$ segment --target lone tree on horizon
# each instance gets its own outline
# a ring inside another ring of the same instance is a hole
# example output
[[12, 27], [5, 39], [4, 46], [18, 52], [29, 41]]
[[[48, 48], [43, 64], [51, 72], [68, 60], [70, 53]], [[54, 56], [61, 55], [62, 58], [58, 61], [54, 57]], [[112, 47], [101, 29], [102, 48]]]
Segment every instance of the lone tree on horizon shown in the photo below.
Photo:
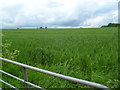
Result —
[[40, 29], [43, 29], [41, 26]]

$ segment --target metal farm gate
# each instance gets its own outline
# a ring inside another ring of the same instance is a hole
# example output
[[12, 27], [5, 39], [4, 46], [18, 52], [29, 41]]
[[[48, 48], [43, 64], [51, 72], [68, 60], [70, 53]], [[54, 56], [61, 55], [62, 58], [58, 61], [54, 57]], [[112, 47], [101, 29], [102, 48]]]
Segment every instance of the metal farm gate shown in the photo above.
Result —
[[[14, 64], [23, 68], [24, 79], [18, 78], [18, 77], [6, 72], [2, 70], [0, 70], [1, 75], [2, 73], [7, 75], [18, 80], [22, 82], [24, 82], [26, 90], [28, 87], [29, 89], [29, 85], [30, 85], [37, 88], [45, 90], [45, 88], [43, 88], [28, 81], [27, 73], [26, 69], [29, 69], [39, 72], [52, 76], [60, 78], [66, 80], [74, 82], [85, 85], [97, 88], [108, 90], [110, 90], [108, 87], [100, 84], [84, 80], [68, 76], [67, 76], [53, 72], [42, 69], [41, 69], [31, 66], [24, 64], [14, 61], [10, 60], [0, 57], [0, 59], [1, 61], [10, 63]], [[4, 82], [1, 78], [0, 81], [1, 82], [13, 88], [18, 90], [18, 88], [10, 84], [5, 81]]]

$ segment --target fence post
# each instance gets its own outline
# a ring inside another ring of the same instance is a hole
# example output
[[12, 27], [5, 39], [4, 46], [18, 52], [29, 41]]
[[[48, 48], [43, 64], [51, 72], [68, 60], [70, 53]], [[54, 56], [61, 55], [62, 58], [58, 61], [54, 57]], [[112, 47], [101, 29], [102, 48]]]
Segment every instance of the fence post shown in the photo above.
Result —
[[[26, 68], [24, 66], [22, 70], [23, 72], [24, 82], [27, 81], [28, 81], [28, 76], [27, 75]], [[26, 90], [28, 90], [29, 87], [27, 83], [24, 83], [25, 87]]]

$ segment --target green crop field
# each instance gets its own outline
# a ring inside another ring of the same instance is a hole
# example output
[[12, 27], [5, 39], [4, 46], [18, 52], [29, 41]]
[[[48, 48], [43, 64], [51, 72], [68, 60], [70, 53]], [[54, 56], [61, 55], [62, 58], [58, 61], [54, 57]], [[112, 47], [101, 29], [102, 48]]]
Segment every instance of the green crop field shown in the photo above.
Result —
[[[2, 36], [3, 43], [2, 48], [3, 46], [3, 55], [2, 57], [10, 59], [26, 64], [40, 68], [52, 71], [58, 73], [74, 77], [91, 81], [105, 85], [111, 88], [117, 88], [119, 83], [118, 76], [118, 60], [117, 62], [118, 54], [117, 52], [118, 48], [118, 28], [114, 27], [107, 27], [103, 28], [81, 28], [59, 29], [3, 29], [2, 34], [3, 32], [3, 38]], [[36, 72], [31, 70], [27, 70], [28, 72], [28, 77], [29, 81], [41, 86], [41, 87], [46, 88], [89, 88], [89, 86], [78, 84], [61, 79]], [[3, 62], [3, 68], [4, 70], [13, 74], [21, 78], [23, 78], [22, 69], [21, 67], [7, 63]], [[17, 80], [5, 75], [3, 75], [3, 79], [8, 82], [15, 86], [20, 88], [24, 86], [24, 84]], [[3, 87], [9, 87], [7, 86], [3, 84]]]

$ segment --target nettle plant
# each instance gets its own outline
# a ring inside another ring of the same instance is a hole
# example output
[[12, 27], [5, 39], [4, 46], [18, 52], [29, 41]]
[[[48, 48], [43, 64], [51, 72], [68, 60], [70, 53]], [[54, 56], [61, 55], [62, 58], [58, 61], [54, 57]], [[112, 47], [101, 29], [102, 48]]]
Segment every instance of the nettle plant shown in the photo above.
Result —
[[2, 44], [2, 56], [3, 58], [14, 59], [20, 54], [20, 51], [18, 50], [10, 50], [10, 48], [12, 44], [10, 41], [9, 43], [6, 39], [5, 43]]

